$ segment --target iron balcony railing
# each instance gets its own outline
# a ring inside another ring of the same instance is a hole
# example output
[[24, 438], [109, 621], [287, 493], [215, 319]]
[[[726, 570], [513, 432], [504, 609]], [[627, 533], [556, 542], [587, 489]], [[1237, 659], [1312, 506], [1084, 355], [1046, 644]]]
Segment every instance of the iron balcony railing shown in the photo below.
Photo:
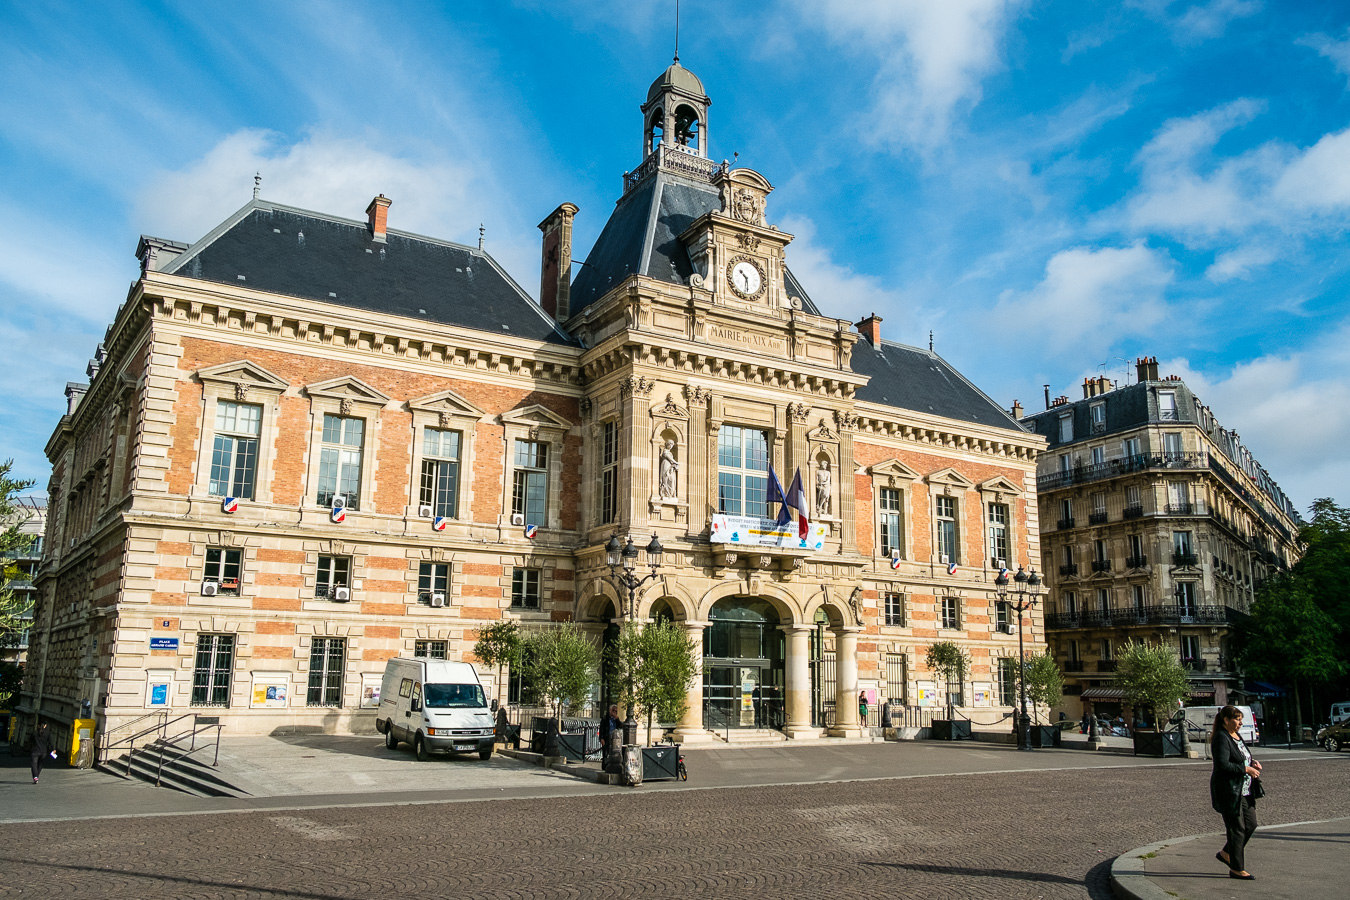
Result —
[[1089, 516], [1089, 525], [1096, 525], [1105, 524], [1108, 520], [1108, 514], [1104, 510], [1099, 512], [1092, 512]]
[[1108, 559], [1092, 560], [1092, 568], [1093, 572], [1102, 573], [1111, 571], [1111, 561]]
[[1183, 658], [1180, 661], [1183, 668], [1191, 672], [1202, 672], [1206, 671], [1206, 660], [1202, 658], [1195, 659]]
[[1132, 519], [1141, 518], [1144, 514], [1144, 509], [1142, 505], [1132, 505], [1124, 508], [1123, 513], [1123, 519]]
[[1126, 557], [1125, 564], [1127, 569], [1142, 568], [1148, 566], [1148, 560], [1146, 556], [1142, 555], [1132, 555]]
[[1085, 671], [1085, 666], [1084, 661], [1080, 659], [1081, 660], [1066, 660], [1063, 665], [1064, 671], [1069, 672], [1081, 672]]
[[1207, 605], [1167, 604], [1136, 607], [1087, 610], [1069, 612], [1050, 612], [1045, 615], [1045, 627], [1051, 629], [1074, 629], [1105, 626], [1200, 624], [1227, 624], [1233, 622], [1238, 612], [1226, 606]]
[[1192, 552], [1173, 552], [1173, 566], [1196, 566], [1198, 563], [1198, 555]]
[[1097, 671], [1101, 673], [1115, 672], [1117, 668], [1117, 661], [1114, 659], [1100, 659], [1097, 663]]
[[1190, 470], [1205, 469], [1209, 464], [1207, 455], [1203, 453], [1176, 453], [1139, 454], [1038, 476], [1038, 490], [1042, 491], [1077, 484], [1089, 483], [1126, 474], [1157, 469]]
[[1170, 503], [1165, 506], [1165, 513], [1168, 515], [1194, 515], [1196, 510], [1195, 504], [1189, 503]]
[[1076, 523], [1073, 517], [1059, 519], [1057, 525], [1059, 530], [1063, 530], [1072, 529]]
[[1076, 563], [1067, 563], [1059, 566], [1059, 571], [1060, 575], [1077, 575], [1078, 571], [1078, 567]]

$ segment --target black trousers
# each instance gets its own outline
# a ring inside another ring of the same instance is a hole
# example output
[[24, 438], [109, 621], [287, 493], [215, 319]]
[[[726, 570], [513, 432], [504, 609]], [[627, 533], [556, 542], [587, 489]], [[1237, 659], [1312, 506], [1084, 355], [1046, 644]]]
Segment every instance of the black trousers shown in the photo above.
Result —
[[1227, 839], [1222, 851], [1228, 855], [1231, 869], [1235, 871], [1245, 871], [1244, 849], [1258, 826], [1254, 799], [1242, 796], [1240, 810], [1236, 813], [1223, 815]]
[[48, 758], [46, 754], [31, 755], [30, 762], [30, 767], [33, 779], [37, 779], [40, 775], [41, 771], [46, 760]]

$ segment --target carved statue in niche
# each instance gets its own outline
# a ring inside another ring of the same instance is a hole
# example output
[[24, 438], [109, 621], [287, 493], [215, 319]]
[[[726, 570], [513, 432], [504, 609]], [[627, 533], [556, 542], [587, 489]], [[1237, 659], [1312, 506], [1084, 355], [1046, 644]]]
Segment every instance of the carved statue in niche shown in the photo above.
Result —
[[664, 499], [673, 499], [677, 497], [677, 472], [679, 465], [674, 456], [675, 440], [667, 439], [659, 456], [659, 482], [660, 496]]
[[832, 474], [827, 460], [822, 459], [816, 474], [816, 484], [815, 497], [816, 514], [820, 516], [829, 516], [831, 511]]

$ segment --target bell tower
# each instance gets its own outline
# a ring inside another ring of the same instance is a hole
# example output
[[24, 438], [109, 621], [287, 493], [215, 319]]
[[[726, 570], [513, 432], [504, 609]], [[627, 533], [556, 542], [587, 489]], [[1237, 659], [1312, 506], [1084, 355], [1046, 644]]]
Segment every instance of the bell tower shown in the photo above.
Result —
[[711, 101], [698, 77], [680, 65], [677, 55], [672, 65], [652, 83], [645, 103], [640, 107], [644, 121], [643, 160], [663, 146], [666, 152], [682, 152], [704, 159], [708, 158], [708, 137], [707, 114]]

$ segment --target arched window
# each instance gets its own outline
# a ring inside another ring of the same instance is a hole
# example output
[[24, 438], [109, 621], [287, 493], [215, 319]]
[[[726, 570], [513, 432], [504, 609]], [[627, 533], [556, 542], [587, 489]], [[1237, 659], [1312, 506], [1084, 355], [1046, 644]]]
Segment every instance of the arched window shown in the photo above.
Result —
[[690, 148], [696, 152], [700, 150], [699, 125], [698, 113], [691, 107], [687, 105], [682, 105], [677, 108], [675, 115], [675, 142], [677, 146]]
[[648, 140], [648, 152], [654, 152], [663, 139], [663, 133], [664, 113], [662, 109], [658, 108], [652, 111], [647, 132]]

